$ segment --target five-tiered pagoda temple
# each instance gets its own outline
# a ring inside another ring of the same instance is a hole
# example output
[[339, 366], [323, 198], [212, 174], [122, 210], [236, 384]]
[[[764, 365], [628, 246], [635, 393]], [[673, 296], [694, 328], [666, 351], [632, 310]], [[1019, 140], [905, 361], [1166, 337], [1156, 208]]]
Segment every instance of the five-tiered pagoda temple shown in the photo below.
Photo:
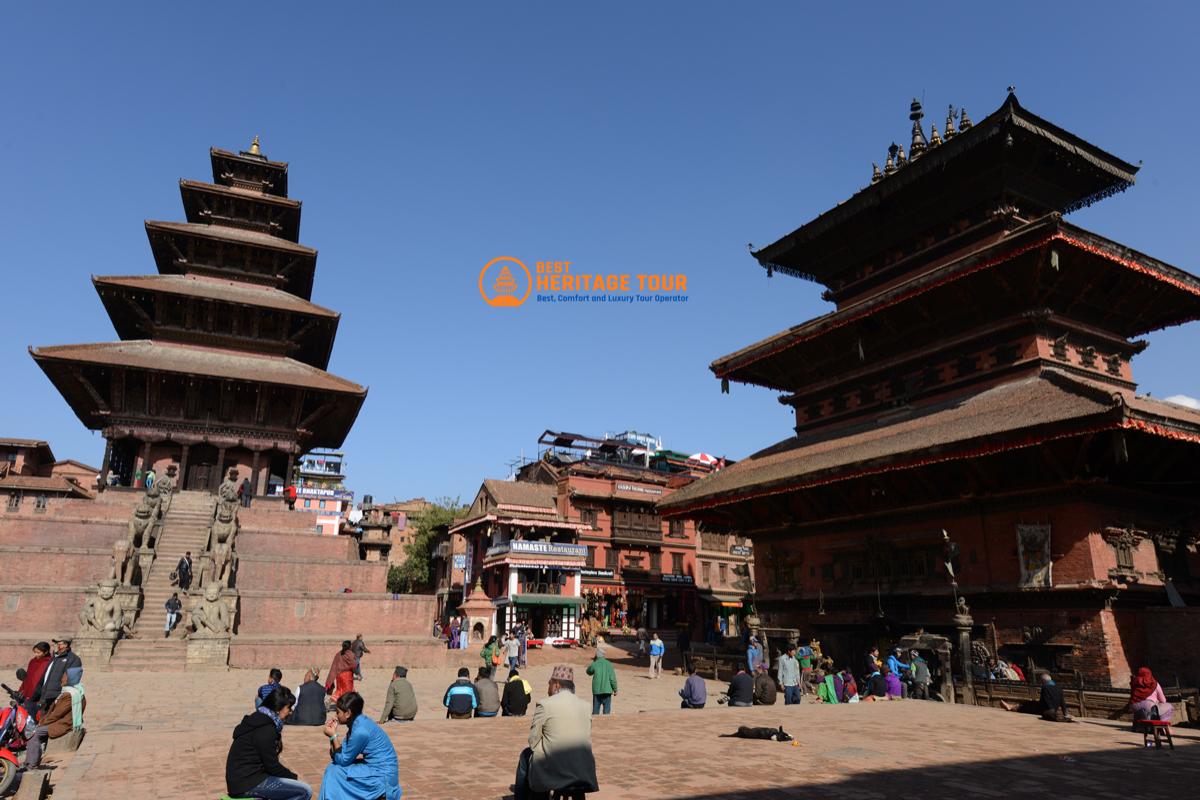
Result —
[[213, 182], [179, 181], [187, 223], [147, 221], [145, 226], [159, 275], [92, 277], [120, 342], [30, 348], [33, 357], [87, 428], [102, 431], [106, 441], [102, 472], [129, 486], [138, 472], [178, 464], [182, 489], [214, 489], [228, 467], [250, 478], [256, 495], [290, 480], [294, 458], [313, 447], [340, 447], [365, 400], [366, 388], [326, 372], [340, 315], [310, 302], [318, 251], [298, 244], [301, 202], [288, 197], [288, 164], [266, 159], [256, 137], [248, 150], [237, 153], [211, 149]]
[[[1137, 168], [1026, 110], [1011, 93], [1000, 108], [974, 125], [963, 111], [926, 136], [920, 104], [913, 102], [911, 149], [893, 146], [865, 189], [753, 255], [768, 274], [781, 273], [817, 282], [836, 309], [712, 362], [719, 380], [769, 387], [794, 411], [794, 434], [659, 501], [664, 516], [697, 518], [710, 530], [736, 530], [755, 540], [758, 609], [766, 626], [794, 626], [817, 638], [840, 665], [858, 669], [865, 649], [921, 628], [953, 639], [968, 625], [972, 658], [1000, 657], [1020, 665], [1082, 676], [1086, 682], [1127, 687], [1130, 670], [1172, 648], [1160, 623], [1170, 606], [1200, 600], [1200, 491], [1200, 412], [1136, 394], [1130, 361], [1147, 345], [1134, 337], [1200, 317], [1200, 278], [1065, 221], [1064, 215], [1132, 186]], [[947, 561], [970, 608], [956, 607]]]

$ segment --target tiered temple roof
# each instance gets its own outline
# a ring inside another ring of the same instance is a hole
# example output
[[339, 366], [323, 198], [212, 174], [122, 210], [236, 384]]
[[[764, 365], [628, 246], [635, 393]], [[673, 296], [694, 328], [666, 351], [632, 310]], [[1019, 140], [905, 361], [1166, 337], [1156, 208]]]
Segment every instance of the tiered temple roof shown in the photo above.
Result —
[[287, 197], [287, 163], [269, 161], [262, 155], [256, 138], [249, 150], [237, 153], [212, 148], [213, 184], [184, 180], [179, 183], [187, 222], [146, 221], [145, 226], [159, 275], [92, 277], [121, 342], [31, 348], [32, 355], [87, 427], [104, 430], [109, 440], [127, 435], [151, 441], [213, 441], [232, 448], [249, 441], [275, 443], [279, 451], [294, 455], [315, 446], [340, 447], [366, 396], [365, 388], [324, 371], [330, 357], [340, 314], [310, 302], [317, 251], [298, 243], [301, 203]]

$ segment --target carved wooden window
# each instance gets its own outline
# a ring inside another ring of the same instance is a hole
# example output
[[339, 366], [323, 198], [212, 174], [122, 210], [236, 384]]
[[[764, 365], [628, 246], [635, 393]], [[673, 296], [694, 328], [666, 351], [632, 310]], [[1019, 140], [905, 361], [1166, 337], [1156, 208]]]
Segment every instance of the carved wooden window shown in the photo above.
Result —
[[1079, 353], [1082, 366], [1095, 369], [1097, 357], [1094, 347], [1089, 346], [1080, 349]]
[[723, 563], [718, 565], [719, 579], [719, 584], [722, 586], [727, 585], [727, 565]]
[[596, 509], [588, 507], [584, 507], [579, 509], [581, 523], [593, 528], [597, 528], [597, 513]]
[[683, 556], [681, 553], [671, 553], [672, 565], [672, 573], [678, 575], [684, 574]]
[[619, 561], [617, 550], [610, 548], [605, 551], [605, 560], [606, 568], [614, 570], [614, 571], [618, 569]]
[[635, 569], [642, 569], [642, 557], [639, 555], [627, 555], [625, 561], [625, 566]]
[[596, 546], [587, 546], [587, 553], [585, 561], [585, 565], [594, 569], [595, 565]]
[[683, 519], [671, 519], [668, 523], [668, 535], [675, 538], [685, 538], [686, 534], [684, 528], [685, 524]]
[[662, 554], [659, 552], [651, 552], [649, 555], [649, 564], [650, 570], [657, 572], [661, 572], [662, 566]]
[[703, 585], [707, 586], [711, 585], [711, 563], [706, 561], [701, 561], [701, 572]]

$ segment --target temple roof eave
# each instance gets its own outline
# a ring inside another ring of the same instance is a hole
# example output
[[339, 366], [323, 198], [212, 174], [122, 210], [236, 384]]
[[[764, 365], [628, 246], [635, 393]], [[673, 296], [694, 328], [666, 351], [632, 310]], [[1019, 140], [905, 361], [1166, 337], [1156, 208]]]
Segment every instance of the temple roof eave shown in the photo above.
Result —
[[102, 286], [124, 291], [145, 291], [224, 302], [246, 306], [283, 311], [338, 321], [341, 316], [340, 312], [334, 311], [282, 290], [273, 287], [241, 283], [215, 277], [171, 274], [153, 275], [92, 275], [92, 281], [98, 291]]

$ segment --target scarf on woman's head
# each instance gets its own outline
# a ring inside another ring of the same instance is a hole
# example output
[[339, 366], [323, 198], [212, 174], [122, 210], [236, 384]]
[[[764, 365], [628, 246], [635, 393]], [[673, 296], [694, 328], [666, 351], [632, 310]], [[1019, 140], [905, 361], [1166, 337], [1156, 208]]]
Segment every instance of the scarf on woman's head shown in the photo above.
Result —
[[276, 712], [265, 706], [260, 706], [258, 709], [259, 712], [267, 716], [272, 720], [278, 733], [282, 732], [283, 723]]
[[1158, 684], [1148, 667], [1141, 667], [1131, 681], [1131, 703], [1135, 703], [1140, 702], [1148, 698], [1158, 688]]
[[73, 667], [66, 670], [68, 684], [62, 689], [71, 699], [72, 729], [79, 729], [82, 725], [82, 704], [84, 696], [84, 689], [81, 682], [83, 671], [82, 667]]

